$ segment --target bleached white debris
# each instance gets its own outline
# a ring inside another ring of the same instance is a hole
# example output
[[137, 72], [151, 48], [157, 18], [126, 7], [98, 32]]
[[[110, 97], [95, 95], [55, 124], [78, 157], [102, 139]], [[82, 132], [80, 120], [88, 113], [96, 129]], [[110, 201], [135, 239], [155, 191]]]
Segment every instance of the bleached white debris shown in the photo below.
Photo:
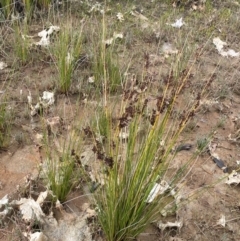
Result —
[[50, 26], [48, 32], [49, 36], [50, 35], [54, 32], [59, 32], [60, 31], [60, 27], [58, 26]]
[[50, 105], [54, 104], [55, 100], [54, 97], [54, 93], [52, 92], [44, 91], [42, 97], [39, 97], [39, 101], [34, 107], [32, 104], [32, 97], [30, 91], [29, 94], [27, 97], [29, 106], [31, 109], [31, 114], [32, 116], [36, 115], [41, 108], [45, 108], [45, 109], [49, 107]]
[[6, 63], [1, 61], [0, 64], [0, 70], [2, 70], [7, 67], [7, 64]]
[[30, 111], [31, 116], [33, 116], [37, 114], [41, 107], [39, 103], [38, 103], [33, 107], [34, 106], [30, 106], [31, 108], [31, 113]]
[[222, 214], [220, 219], [217, 221], [217, 225], [221, 225], [221, 226], [225, 227], [226, 223], [226, 219], [225, 215]]
[[122, 39], [123, 38], [123, 34], [121, 33], [114, 33], [112, 38], [106, 40], [103, 42], [107, 45], [111, 45], [116, 39]]
[[161, 231], [165, 230], [167, 228], [176, 228], [181, 229], [183, 225], [183, 222], [182, 221], [170, 222], [165, 223], [165, 224], [160, 221], [158, 224], [158, 228], [162, 230]]
[[58, 26], [50, 26], [49, 28], [45, 29], [38, 33], [38, 36], [41, 37], [40, 41], [35, 43], [36, 45], [41, 46], [48, 46], [50, 43], [50, 35], [54, 32], [56, 32], [60, 31], [60, 27]]
[[161, 188], [160, 184], [156, 183], [152, 189], [147, 199], [147, 203], [151, 203], [159, 194], [159, 192]]
[[41, 232], [36, 232], [29, 235], [29, 241], [46, 241], [49, 239]]
[[94, 83], [95, 81], [95, 77], [94, 76], [90, 76], [88, 79], [88, 83]]
[[50, 44], [50, 40], [49, 36], [45, 36], [41, 38], [40, 41], [36, 42], [35, 44], [38, 46], [48, 46]]
[[218, 49], [219, 54], [223, 56], [224, 57], [238, 57], [240, 56], [240, 52], [236, 52], [236, 51], [232, 49], [228, 49], [226, 52], [223, 48], [225, 47], [223, 46], [227, 46], [227, 43], [223, 41], [218, 37], [214, 38], [213, 39], [213, 43], [216, 47], [217, 51]]
[[123, 22], [124, 21], [124, 17], [122, 13], [120, 11], [118, 14], [117, 12], [117, 16], [116, 14], [118, 20], [120, 21], [118, 22]]
[[16, 14], [16, 16], [13, 12], [11, 15], [11, 20], [14, 21], [19, 20], [21, 18], [19, 14]]
[[8, 216], [9, 217], [12, 213], [13, 209], [11, 207], [7, 207], [9, 208], [6, 208], [2, 211], [0, 213], [0, 221], [4, 222]]
[[37, 143], [41, 143], [42, 139], [43, 141], [44, 135], [43, 134], [37, 133], [36, 132], [35, 138], [37, 142]]
[[55, 204], [56, 209], [60, 209], [58, 210], [62, 211], [64, 210], [64, 208], [60, 201], [59, 202], [58, 198]]
[[185, 23], [183, 20], [183, 18], [179, 18], [181, 19], [177, 19], [175, 23], [171, 24], [171, 26], [177, 28], [181, 28]]
[[10, 208], [8, 204], [10, 203], [9, 202], [8, 195], [6, 195], [1, 199], [0, 200], [0, 224], [2, 224], [7, 218], [7, 217], [11, 215], [13, 210], [11, 206]]
[[88, 12], [90, 13], [95, 12], [100, 12], [102, 15], [104, 13], [103, 6], [102, 7], [101, 3], [96, 2], [98, 3], [94, 4]]
[[32, 98], [31, 93], [27, 96], [28, 102], [29, 103], [27, 104], [32, 105]]
[[[239, 140], [239, 132], [238, 130], [234, 136], [236, 136], [236, 137], [232, 137], [232, 134], [229, 134], [228, 136], [228, 140], [232, 142], [237, 143]], [[236, 135], [237, 133], [237, 136]]]
[[18, 201], [14, 201], [10, 204], [14, 205], [19, 206], [19, 210], [20, 210], [22, 215], [22, 219], [27, 222], [36, 221], [36, 220], [42, 223], [43, 222], [44, 222], [43, 218], [45, 215], [42, 210], [40, 206], [37, 202], [30, 198], [29, 199], [23, 198], [22, 198]]
[[52, 240], [73, 241], [90, 241], [97, 240], [92, 238], [92, 233], [87, 221], [88, 215], [84, 212], [78, 212], [76, 216], [76, 213], [71, 214], [69, 213], [64, 217], [58, 221], [59, 222], [55, 225], [50, 225], [44, 230], [44, 234], [48, 237], [50, 237], [49, 241]]
[[200, 100], [200, 105], [201, 105], [210, 106], [208, 107], [219, 104], [219, 101], [211, 100], [203, 99], [205, 100]]
[[52, 92], [44, 91], [43, 94], [42, 99], [45, 103], [47, 106], [54, 104], [55, 101], [54, 97], [54, 93]]
[[227, 50], [229, 51], [223, 51], [223, 50], [219, 53], [224, 57], [239, 57], [240, 56], [240, 52], [235, 52], [235, 50], [231, 49]]
[[111, 45], [114, 39], [112, 38], [111, 38], [105, 41], [106, 46], [107, 45]]
[[1, 200], [0, 198], [0, 209], [4, 206], [8, 204], [9, 201], [8, 196], [9, 195], [5, 195]]
[[22, 39], [25, 40], [33, 39], [34, 36], [27, 35], [23, 34], [21, 34]]
[[123, 38], [123, 34], [121, 33], [114, 33], [113, 36], [114, 39], [118, 39], [116, 38], [122, 39]]
[[174, 237], [170, 237], [168, 241], [185, 241], [181, 238], [179, 238], [175, 236]]
[[233, 184], [239, 184], [240, 182], [240, 173], [239, 173], [234, 170], [232, 172], [228, 177], [227, 181], [225, 183], [230, 185]]
[[147, 203], [151, 203], [157, 196], [162, 194], [171, 187], [169, 185], [166, 181], [162, 180], [160, 184], [159, 183], [155, 183], [155, 184], [152, 189], [147, 199]]
[[43, 192], [40, 192], [40, 193], [36, 201], [39, 205], [42, 205], [43, 203], [46, 199], [49, 193], [49, 191], [47, 190]]
[[60, 31], [60, 27], [58, 26], [50, 26], [49, 28], [45, 29], [38, 33], [38, 36], [41, 37], [47, 37], [45, 36], [50, 35], [54, 32], [56, 32]]
[[216, 154], [216, 150], [218, 145], [215, 143], [210, 142], [208, 146], [208, 150], [209, 150], [211, 156], [217, 159], [220, 159], [217, 153]]
[[214, 38], [213, 39], [213, 43], [216, 47], [219, 52], [222, 50], [225, 45], [227, 45], [227, 43], [223, 41], [218, 37]]

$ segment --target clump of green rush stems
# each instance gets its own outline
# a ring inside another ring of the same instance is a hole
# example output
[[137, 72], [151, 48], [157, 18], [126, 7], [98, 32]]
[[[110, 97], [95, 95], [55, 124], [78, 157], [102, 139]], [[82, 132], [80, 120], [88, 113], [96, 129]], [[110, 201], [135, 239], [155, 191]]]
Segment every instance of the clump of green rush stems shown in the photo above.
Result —
[[[145, 87], [136, 92], [136, 87], [129, 90], [124, 90], [121, 115], [118, 119], [117, 125], [113, 125], [111, 116], [111, 112], [106, 106], [105, 113], [108, 118], [110, 130], [107, 139], [103, 145], [106, 146], [105, 151], [105, 155], [102, 159], [108, 167], [105, 175], [104, 184], [96, 191], [95, 196], [99, 221], [108, 241], [121, 241], [132, 240], [144, 230], [146, 226], [153, 222], [168, 203], [169, 193], [163, 193], [150, 202], [148, 202], [151, 192], [155, 184], [167, 179], [170, 186], [174, 186], [186, 172], [188, 169], [189, 162], [185, 164], [180, 168], [174, 171], [170, 179], [168, 173], [169, 167], [174, 156], [171, 151], [179, 136], [189, 120], [194, 114], [200, 104], [200, 100], [205, 91], [212, 81], [212, 77], [208, 80], [204, 88], [196, 95], [191, 108], [184, 111], [182, 116], [176, 120], [171, 119], [174, 108], [177, 105], [176, 100], [183, 89], [190, 75], [191, 66], [178, 74], [173, 86], [170, 85], [170, 77], [162, 93], [157, 99], [157, 104], [148, 118], [150, 124], [146, 126], [146, 119], [144, 116], [147, 100], [143, 98]], [[127, 141], [119, 138], [121, 133], [128, 129]], [[139, 128], [143, 128], [145, 131], [143, 135], [139, 137]], [[101, 153], [97, 144], [95, 149], [97, 154]], [[175, 66], [179, 66], [177, 62]]]

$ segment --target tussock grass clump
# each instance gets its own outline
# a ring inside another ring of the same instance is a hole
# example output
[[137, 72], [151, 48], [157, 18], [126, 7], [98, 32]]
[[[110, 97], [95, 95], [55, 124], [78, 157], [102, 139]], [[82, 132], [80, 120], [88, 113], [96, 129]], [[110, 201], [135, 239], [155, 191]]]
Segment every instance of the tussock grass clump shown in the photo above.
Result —
[[75, 165], [75, 161], [73, 157], [72, 158], [71, 153], [67, 152], [63, 153], [60, 160], [56, 157], [50, 157], [46, 160], [47, 166], [46, 176], [48, 181], [48, 184], [49, 188], [60, 202], [66, 201], [65, 200], [67, 196], [70, 192], [72, 190], [74, 181], [73, 180], [73, 174]]
[[15, 23], [14, 26], [14, 41], [15, 39], [14, 46], [14, 50], [17, 57], [21, 62], [22, 65], [26, 64], [30, 57], [30, 52], [29, 48], [30, 44], [29, 40], [27, 36], [28, 34], [29, 26], [25, 23], [21, 24]]
[[109, 26], [107, 26], [105, 16], [103, 13], [102, 22], [102, 27], [100, 24], [99, 29], [95, 30], [96, 26], [92, 29], [93, 33], [91, 33], [92, 49], [91, 47], [92, 57], [92, 63], [91, 67], [95, 80], [95, 85], [100, 93], [111, 94], [115, 93], [121, 88], [123, 80], [124, 79], [122, 73], [125, 71], [121, 69], [119, 61], [118, 62], [119, 57], [117, 51], [117, 43], [121, 42], [122, 35], [115, 32], [113, 34]]
[[52, 49], [51, 48], [51, 53], [56, 62], [56, 66], [59, 74], [59, 78], [56, 82], [57, 87], [61, 92], [66, 93], [69, 91], [72, 83], [73, 79], [72, 79], [75, 67], [80, 56], [82, 45], [82, 27], [75, 29], [69, 26], [64, 27], [66, 28], [61, 29], [61, 30], [57, 39]]
[[[189, 120], [194, 114], [199, 105], [200, 101], [205, 90], [213, 80], [211, 78], [208, 80], [205, 87], [197, 93], [191, 107], [184, 110], [179, 118], [172, 119], [173, 110], [177, 105], [176, 100], [182, 91], [190, 75], [191, 66], [183, 70], [179, 68], [180, 56], [176, 61], [173, 71], [178, 71], [175, 77], [170, 75], [167, 83], [160, 96], [156, 97], [156, 104], [152, 111], [146, 115], [146, 111], [148, 99], [145, 97], [147, 88], [150, 83], [141, 82], [140, 87], [133, 84], [131, 89], [125, 90], [122, 103], [122, 111], [117, 125], [113, 126], [109, 117], [109, 127], [108, 136], [102, 149], [97, 140], [94, 149], [98, 156], [108, 167], [105, 177], [104, 183], [95, 194], [97, 204], [99, 221], [108, 241], [115, 241], [132, 240], [145, 229], [147, 225], [154, 221], [169, 202], [170, 192], [163, 192], [156, 197], [152, 198], [153, 188], [160, 183], [167, 182], [169, 186], [174, 187], [189, 169], [190, 161], [178, 168], [170, 168], [174, 155], [171, 151], [181, 133]], [[106, 116], [110, 113], [107, 107], [105, 108]], [[106, 144], [109, 148], [104, 148]], [[146, 122], [147, 117], [148, 125]]]
[[99, 108], [97, 111], [96, 118], [94, 120], [96, 121], [93, 123], [93, 127], [98, 134], [99, 132], [99, 136], [103, 136], [101, 137], [106, 138], [109, 136], [109, 132], [111, 129], [111, 125], [110, 127], [111, 122], [109, 118], [111, 118], [108, 113], [107, 114], [104, 108]]
[[11, 125], [12, 119], [12, 115], [11, 111], [8, 107], [7, 101], [3, 99], [0, 103], [0, 148], [3, 148], [7, 146], [9, 142], [10, 137]]
[[12, 6], [12, 0], [2, 0], [1, 3], [1, 8], [3, 8], [3, 13], [7, 19], [9, 17], [11, 12]]
[[4, 17], [8, 19], [13, 16], [16, 15], [20, 15], [22, 19], [24, 17], [25, 17], [29, 20], [33, 15], [35, 10], [38, 9], [48, 9], [48, 8], [52, 1], [50, 0], [25, 0], [21, 1], [9, 0], [3, 0], [0, 3], [3, 11]]
[[83, 175], [83, 171], [78, 164], [78, 157], [75, 153], [79, 151], [80, 145], [80, 138], [69, 134], [66, 138], [60, 142], [54, 136], [56, 142], [60, 145], [58, 146], [59, 150], [57, 152], [56, 148], [52, 148], [52, 144], [50, 142], [54, 141], [49, 138], [45, 137], [45, 149], [47, 154], [43, 170], [44, 176], [47, 183], [47, 187], [52, 191], [56, 198], [61, 202], [65, 201], [68, 195], [77, 184], [79, 184], [79, 181]]
[[113, 93], [117, 91], [121, 86], [122, 82], [122, 78], [121, 71], [117, 62], [117, 57], [113, 50], [113, 46], [106, 49], [105, 44], [103, 47], [99, 48], [99, 49], [94, 57], [93, 70], [94, 75], [96, 82], [96, 84], [100, 90], [104, 81], [104, 78], [106, 78], [106, 83], [104, 83], [104, 84], [109, 93]]

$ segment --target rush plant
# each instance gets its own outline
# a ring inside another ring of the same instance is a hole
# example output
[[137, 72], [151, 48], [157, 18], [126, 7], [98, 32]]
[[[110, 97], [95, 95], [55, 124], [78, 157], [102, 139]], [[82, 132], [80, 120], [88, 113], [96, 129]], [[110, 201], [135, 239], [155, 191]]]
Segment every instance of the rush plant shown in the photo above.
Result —
[[82, 44], [81, 37], [82, 33], [82, 29], [75, 29], [72, 27], [65, 27], [65, 28], [61, 30], [59, 35], [52, 49], [52, 55], [55, 60], [57, 69], [59, 74], [59, 78], [56, 82], [58, 88], [60, 92], [66, 93], [69, 91], [73, 80], [73, 75], [75, 67], [80, 56]]
[[[185, 71], [181, 71], [176, 77], [174, 86], [170, 87], [168, 82], [162, 94], [158, 99], [155, 107], [150, 114], [148, 124], [146, 124], [145, 114], [144, 107], [145, 109], [144, 91], [136, 91], [137, 87], [133, 85], [132, 94], [128, 89], [128, 94], [123, 96], [122, 109], [122, 115], [119, 116], [119, 122], [115, 127], [109, 123], [109, 125], [112, 129], [108, 131], [109, 135], [107, 140], [108, 146], [105, 150], [105, 157], [100, 157], [106, 162], [108, 168], [104, 183], [95, 194], [98, 211], [98, 215], [99, 221], [108, 241], [121, 241], [132, 240], [145, 229], [147, 225], [154, 221], [156, 218], [169, 202], [170, 192], [158, 192], [158, 195], [153, 195], [155, 187], [164, 182], [168, 183], [169, 187], [174, 187], [188, 170], [191, 164], [191, 160], [177, 169], [172, 169], [171, 166], [174, 156], [171, 152], [181, 132], [182, 132], [188, 121], [194, 114], [198, 106], [206, 87], [211, 83], [211, 79], [207, 82], [205, 87], [197, 93], [191, 107], [183, 112], [182, 118], [172, 119], [173, 109], [177, 106], [176, 100], [182, 91], [190, 75], [191, 66]], [[179, 70], [179, 63], [176, 63], [176, 70]], [[133, 96], [135, 92], [135, 98], [139, 100], [134, 102]], [[110, 113], [106, 107], [106, 117]], [[127, 138], [123, 139], [123, 131]], [[144, 134], [140, 135], [142, 128]], [[177, 61], [181, 61], [180, 57]]]

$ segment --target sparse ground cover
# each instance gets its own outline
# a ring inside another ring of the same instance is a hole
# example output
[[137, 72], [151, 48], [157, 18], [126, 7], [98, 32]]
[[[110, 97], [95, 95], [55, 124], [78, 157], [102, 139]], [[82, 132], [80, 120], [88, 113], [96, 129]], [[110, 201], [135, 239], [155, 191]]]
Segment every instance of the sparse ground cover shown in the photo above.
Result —
[[240, 1], [109, 1], [105, 2], [85, 1], [72, 1], [52, 2], [43, 0], [36, 3], [25, 1], [14, 4], [10, 1], [2, 1], [0, 20], [0, 148], [0, 240], [105, 240], [109, 241], [126, 240], [239, 240], [240, 205], [239, 200], [239, 107], [240, 103], [239, 64], [239, 25]]

